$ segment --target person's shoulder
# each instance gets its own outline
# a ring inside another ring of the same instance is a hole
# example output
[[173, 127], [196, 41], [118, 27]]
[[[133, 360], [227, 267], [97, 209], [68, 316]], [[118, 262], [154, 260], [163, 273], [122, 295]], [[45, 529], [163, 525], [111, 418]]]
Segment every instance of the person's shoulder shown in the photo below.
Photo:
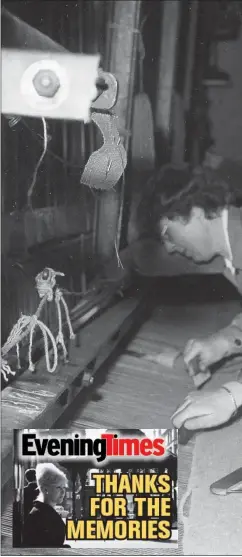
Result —
[[38, 489], [37, 482], [31, 482], [28, 487], [29, 487], [30, 490], [34, 491]]
[[37, 504], [36, 505], [34, 501], [33, 506], [28, 516], [30, 517], [34, 520], [36, 517], [45, 516], [47, 515], [47, 510], [49, 509], [46, 509], [46, 505]]

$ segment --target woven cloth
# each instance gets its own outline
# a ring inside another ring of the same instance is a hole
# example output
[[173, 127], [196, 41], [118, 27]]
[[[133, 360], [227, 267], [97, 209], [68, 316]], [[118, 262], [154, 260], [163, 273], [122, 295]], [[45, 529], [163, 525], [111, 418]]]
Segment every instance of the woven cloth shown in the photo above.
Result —
[[[224, 496], [216, 496], [210, 492], [210, 485], [224, 476], [242, 466], [242, 420], [241, 418], [230, 425], [216, 430], [207, 431], [197, 435], [193, 455], [193, 459], [188, 491], [191, 491], [190, 505], [188, 517], [185, 518], [183, 544], [183, 555], [242, 555], [242, 493], [237, 493]], [[214, 383], [214, 388], [220, 384], [235, 378], [225, 374], [218, 374]]]

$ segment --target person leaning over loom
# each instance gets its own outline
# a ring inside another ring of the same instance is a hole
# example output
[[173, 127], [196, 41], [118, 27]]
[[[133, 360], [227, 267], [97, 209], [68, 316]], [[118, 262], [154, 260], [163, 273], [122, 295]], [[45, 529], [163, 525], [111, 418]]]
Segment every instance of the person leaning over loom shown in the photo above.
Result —
[[[235, 196], [228, 184], [219, 178], [217, 172], [211, 169], [202, 167], [193, 172], [187, 169], [171, 170], [172, 176], [163, 176], [161, 180], [156, 180], [153, 201], [156, 221], [166, 249], [170, 253], [177, 252], [198, 264], [208, 262], [217, 257], [221, 262], [221, 268], [226, 276], [236, 287], [242, 295], [242, 207], [236, 206]], [[242, 373], [237, 381], [230, 381], [214, 392], [190, 394], [174, 414], [172, 420], [175, 427], [180, 428], [183, 424], [187, 429], [194, 430], [219, 426], [226, 423], [242, 406]], [[184, 351], [184, 359], [189, 372], [193, 374], [190, 363], [194, 358], [198, 358], [201, 371], [226, 357], [242, 353], [242, 312], [232, 322], [229, 326], [206, 338], [198, 339], [191, 339], [187, 344]]]
[[23, 540], [22, 547], [63, 547], [65, 538], [65, 525], [62, 519], [55, 509], [55, 506], [61, 504], [64, 498], [67, 485], [68, 485], [66, 476], [61, 470], [51, 463], [37, 464], [36, 471], [36, 478], [39, 491], [39, 495], [33, 503], [33, 507], [24, 523]]

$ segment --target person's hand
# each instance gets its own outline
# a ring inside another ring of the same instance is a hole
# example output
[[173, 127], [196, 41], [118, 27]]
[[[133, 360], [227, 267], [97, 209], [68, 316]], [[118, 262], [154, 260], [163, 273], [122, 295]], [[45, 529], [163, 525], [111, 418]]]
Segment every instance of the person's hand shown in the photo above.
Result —
[[225, 388], [220, 388], [219, 390], [208, 393], [192, 393], [187, 396], [184, 402], [172, 416], [172, 420], [174, 427], [179, 428], [184, 425], [187, 429], [192, 430], [214, 427], [224, 424], [232, 417], [236, 409], [233, 399]]
[[194, 372], [191, 363], [194, 358], [198, 359], [199, 364], [199, 368], [202, 373], [204, 371], [213, 364], [221, 360], [229, 354], [229, 348], [227, 339], [218, 333], [217, 335], [213, 335], [205, 339], [191, 339], [187, 344], [184, 350], [184, 361], [188, 369], [189, 374], [193, 376]]

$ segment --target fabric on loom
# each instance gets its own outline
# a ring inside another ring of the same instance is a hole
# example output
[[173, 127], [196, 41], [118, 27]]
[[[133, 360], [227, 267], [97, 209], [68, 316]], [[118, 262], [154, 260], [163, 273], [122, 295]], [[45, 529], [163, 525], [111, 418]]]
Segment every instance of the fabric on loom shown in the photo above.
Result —
[[[214, 430], [209, 430], [196, 435], [191, 473], [187, 490], [187, 499], [190, 495], [189, 509], [187, 518], [183, 515], [184, 522], [183, 555], [237, 555], [241, 554], [242, 540], [241, 518], [242, 512], [242, 494], [238, 493], [223, 497], [214, 495], [210, 491], [211, 484], [228, 474], [241, 467], [241, 452], [237, 448], [242, 445], [242, 424], [241, 418], [230, 425]], [[205, 386], [204, 390], [215, 390], [228, 381], [237, 380], [239, 370], [225, 373], [216, 373], [210, 382]], [[186, 496], [184, 500], [184, 510]]]
[[241, 555], [242, 539], [241, 519], [242, 511], [242, 493], [236, 493], [221, 497], [210, 493], [210, 485], [224, 476], [241, 467], [241, 452], [237, 450], [242, 443], [242, 425], [240, 420], [229, 426], [216, 431], [208, 431], [199, 435], [196, 440], [193, 462], [190, 480], [190, 486], [192, 493], [190, 510], [185, 529], [183, 545], [184, 555]]

